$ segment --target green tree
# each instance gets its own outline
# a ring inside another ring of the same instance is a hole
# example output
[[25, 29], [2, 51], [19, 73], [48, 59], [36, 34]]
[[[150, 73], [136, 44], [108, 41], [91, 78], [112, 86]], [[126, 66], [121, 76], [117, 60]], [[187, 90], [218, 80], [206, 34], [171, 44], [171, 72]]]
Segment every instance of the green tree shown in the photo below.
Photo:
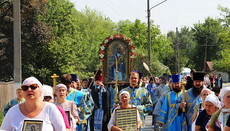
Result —
[[137, 57], [135, 61], [134, 62], [134, 69], [142, 72], [147, 75], [148, 74], [149, 74], [143, 67], [143, 62], [146, 62], [149, 66], [151, 70], [152, 75], [161, 75], [165, 72], [165, 68], [161, 66], [167, 61], [167, 60], [171, 53], [173, 53], [173, 48], [169, 45], [171, 45], [171, 43], [165, 35], [162, 35], [160, 31], [158, 26], [155, 26], [152, 22], [151, 27], [151, 62], [148, 61], [148, 48], [147, 31], [147, 27], [146, 23], [144, 23], [137, 19], [134, 23], [131, 22], [127, 20], [125, 21], [121, 21], [118, 23], [117, 32], [124, 34], [132, 39], [132, 40], [135, 44], [135, 47], [137, 51]]
[[[21, 28], [22, 32], [21, 36], [22, 56], [22, 75], [23, 79], [29, 76], [34, 76], [40, 79], [47, 76], [50, 71], [49, 68], [50, 67], [43, 64], [44, 60], [50, 59], [50, 61], [47, 61], [46, 64], [51, 64], [48, 62], [52, 62], [52, 57], [49, 57], [48, 53], [49, 54], [47, 42], [51, 39], [51, 32], [49, 26], [45, 25], [47, 24], [39, 20], [39, 15], [43, 15], [45, 13], [44, 6], [46, 2], [42, 0], [37, 1], [29, 0], [21, 0]], [[1, 63], [4, 63], [1, 67], [1, 81], [7, 81], [13, 78], [13, 21], [12, 14], [13, 8], [12, 1], [6, 1], [2, 3], [0, 8], [1, 10], [0, 21], [2, 22], [0, 26], [1, 42], [1, 52], [2, 50], [1, 59]]]
[[[178, 50], [180, 62], [179, 63], [181, 68], [184, 67], [192, 67], [190, 56], [192, 55], [194, 49], [196, 44], [193, 39], [193, 33], [189, 27], [182, 27], [178, 32], [174, 32], [172, 31], [168, 32], [167, 36], [172, 43], [172, 46], [175, 52], [171, 55], [168, 57], [167, 64], [170, 68], [173, 73], [176, 73], [176, 65], [175, 67], [176, 55], [177, 50], [176, 46], [178, 46]], [[179, 71], [180, 73], [180, 70]]]
[[224, 30], [219, 34], [220, 40], [220, 44], [221, 42], [220, 47], [221, 51], [220, 52], [221, 58], [215, 61], [214, 62], [214, 68], [219, 71], [226, 72], [229, 74], [230, 74], [230, 69], [229, 71], [230, 67], [230, 25], [229, 27], [230, 21], [230, 10], [228, 8], [220, 7], [219, 8], [222, 12], [222, 16], [223, 18], [218, 19], [221, 21], [224, 28]]
[[197, 44], [195, 48], [196, 48], [192, 58], [195, 65], [195, 69], [199, 70], [203, 70], [204, 66], [205, 47], [205, 44], [207, 44], [207, 52], [206, 50], [207, 56], [206, 61], [210, 61], [221, 58], [220, 57], [220, 47], [219, 47], [221, 43], [220, 44], [219, 32], [220, 34], [223, 30], [223, 28], [220, 23], [216, 20], [209, 17], [207, 18], [206, 18], [204, 23], [195, 24], [193, 29], [194, 33], [194, 38]]
[[4, 2], [0, 2], [0, 41], [0, 77], [0, 81], [8, 81], [12, 79], [13, 79], [13, 53], [12, 55], [13, 49], [13, 24], [12, 11], [13, 9], [12, 2], [6, 1]]
[[219, 70], [217, 71], [228, 72], [226, 73], [230, 74], [230, 69], [229, 71], [230, 67], [230, 29], [229, 29], [225, 31], [220, 34], [223, 41], [221, 42], [223, 42], [220, 47], [221, 49], [220, 53], [221, 55], [221, 59], [214, 61], [214, 69]]
[[108, 18], [104, 16], [99, 12], [95, 10], [91, 10], [86, 7], [82, 12], [82, 16], [78, 15], [79, 22], [78, 24], [80, 28], [79, 27], [79, 31], [81, 34], [81, 41], [77, 44], [82, 45], [77, 49], [79, 50], [83, 50], [80, 52], [78, 51], [79, 57], [82, 59], [78, 61], [85, 67], [78, 69], [78, 73], [82, 73], [83, 77], [93, 75], [91, 74], [101, 66], [98, 55], [99, 53], [99, 49], [100, 45], [107, 37], [112, 35], [116, 33], [115, 30], [115, 23], [114, 23]]

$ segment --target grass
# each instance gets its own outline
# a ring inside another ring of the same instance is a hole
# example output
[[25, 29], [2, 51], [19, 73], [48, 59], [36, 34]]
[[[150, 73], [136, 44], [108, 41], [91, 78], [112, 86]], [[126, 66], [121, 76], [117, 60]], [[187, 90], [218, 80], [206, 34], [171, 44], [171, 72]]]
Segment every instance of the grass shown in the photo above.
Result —
[[0, 127], [1, 125], [1, 124], [3, 120], [3, 113], [4, 112], [0, 111]]

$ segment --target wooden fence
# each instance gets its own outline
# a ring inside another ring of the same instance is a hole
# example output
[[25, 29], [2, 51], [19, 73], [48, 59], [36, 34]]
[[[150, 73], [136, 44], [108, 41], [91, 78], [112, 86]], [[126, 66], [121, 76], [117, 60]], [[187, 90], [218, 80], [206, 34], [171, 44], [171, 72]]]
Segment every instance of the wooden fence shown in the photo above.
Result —
[[0, 82], [0, 109], [2, 112], [4, 108], [7, 103], [12, 99], [13, 99], [14, 95], [13, 92], [14, 86], [14, 82], [12, 81], [10, 82]]

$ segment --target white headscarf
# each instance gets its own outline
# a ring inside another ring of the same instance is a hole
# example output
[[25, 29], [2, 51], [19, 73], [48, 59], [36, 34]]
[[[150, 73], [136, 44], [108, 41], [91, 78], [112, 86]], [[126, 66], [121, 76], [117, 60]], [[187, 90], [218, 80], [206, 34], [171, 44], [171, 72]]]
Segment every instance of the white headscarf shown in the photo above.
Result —
[[39, 87], [40, 92], [41, 94], [41, 98], [43, 102], [43, 95], [42, 94], [43, 90], [41, 82], [36, 78], [34, 77], [29, 77], [27, 78], [23, 81], [22, 86], [28, 86], [33, 84], [37, 84]]
[[42, 85], [39, 80], [34, 77], [29, 77], [27, 78], [23, 81], [22, 86], [26, 86], [34, 84], [37, 84], [41, 89]]
[[216, 107], [220, 108], [220, 103], [219, 99], [216, 95], [212, 94], [210, 94], [206, 97], [205, 102], [207, 101], [213, 103]]
[[47, 85], [43, 85], [42, 88], [43, 86], [43, 97], [47, 96], [51, 96], [53, 100], [53, 88], [51, 86]]
[[123, 94], [127, 94], [129, 99], [130, 97], [130, 93], [127, 91], [122, 91], [119, 96], [120, 98]]
[[226, 95], [229, 90], [230, 92], [230, 87], [226, 87], [222, 89], [219, 95], [221, 99], [221, 102], [223, 102], [223, 99], [225, 95]]
[[65, 88], [66, 91], [67, 89], [66, 85], [62, 84], [58, 84], [55, 89], [55, 93], [59, 88]]
[[213, 92], [209, 89], [205, 87], [204, 87], [201, 92], [201, 96], [202, 95], [204, 91], [208, 91], [210, 95], [211, 94], [214, 94], [214, 92]]

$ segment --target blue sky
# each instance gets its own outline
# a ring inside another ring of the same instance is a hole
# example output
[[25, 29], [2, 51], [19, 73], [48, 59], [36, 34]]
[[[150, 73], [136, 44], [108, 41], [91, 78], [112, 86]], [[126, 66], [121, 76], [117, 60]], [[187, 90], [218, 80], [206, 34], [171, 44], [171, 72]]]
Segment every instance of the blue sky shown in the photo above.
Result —
[[[204, 22], [205, 18], [209, 17], [216, 18], [221, 17], [220, 14], [221, 12], [217, 9], [218, 5], [230, 8], [230, 0], [168, 0], [160, 5], [152, 9], [151, 10], [151, 20], [154, 20], [154, 24], [159, 25], [162, 33], [166, 33], [171, 30], [175, 31], [176, 27], [180, 28], [184, 26], [192, 27], [194, 23], [195, 24], [200, 22]], [[83, 10], [87, 5], [90, 9], [94, 9], [101, 12], [105, 16], [110, 18], [112, 21], [117, 22], [121, 20], [125, 20], [127, 19], [133, 22], [135, 19], [139, 19], [143, 22], [147, 22], [147, 0], [69, 0], [74, 3], [77, 10]], [[157, 4], [164, 0], [150, 0], [150, 8]]]

